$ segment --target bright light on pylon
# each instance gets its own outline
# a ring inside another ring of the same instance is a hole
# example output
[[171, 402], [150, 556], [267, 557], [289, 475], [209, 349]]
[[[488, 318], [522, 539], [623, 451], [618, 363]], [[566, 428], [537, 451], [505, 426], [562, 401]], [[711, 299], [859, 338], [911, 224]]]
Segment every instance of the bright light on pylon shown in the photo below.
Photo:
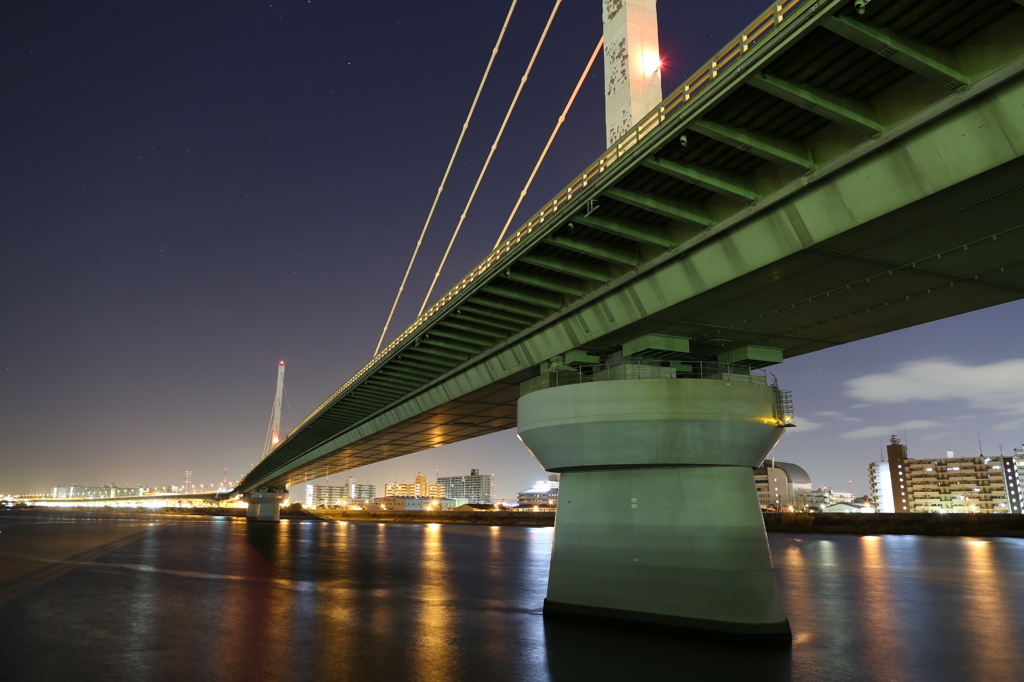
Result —
[[663, 61], [657, 53], [649, 52], [644, 54], [643, 61], [642, 60], [645, 76], [649, 77], [652, 76], [661, 69], [663, 65]]

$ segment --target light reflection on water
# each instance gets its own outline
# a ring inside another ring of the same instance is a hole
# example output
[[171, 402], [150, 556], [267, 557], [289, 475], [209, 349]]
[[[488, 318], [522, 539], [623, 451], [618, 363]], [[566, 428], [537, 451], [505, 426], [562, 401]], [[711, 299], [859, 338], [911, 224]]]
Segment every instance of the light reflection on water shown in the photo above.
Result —
[[[234, 518], [171, 523], [1, 605], [0, 618], [21, 626], [0, 640], [0, 656], [6, 661], [33, 660], [31, 679], [54, 679], [83, 662], [98, 670], [121, 671], [132, 679], [165, 679], [168, 665], [183, 678], [245, 679], [244, 671], [260, 670], [266, 679], [581, 680], [656, 678], [861, 681], [1019, 680], [1024, 661], [1019, 644], [1024, 633], [1024, 540], [831, 535], [769, 536], [784, 602], [795, 635], [792, 647], [744, 645], [542, 618], [553, 529], [453, 525], [295, 522], [268, 525]], [[90, 614], [90, 627], [82, 629], [83, 619], [53, 620], [49, 612]], [[57, 655], [41, 648], [46, 640], [63, 643]], [[68, 529], [98, 528], [95, 516], [88, 523]]]

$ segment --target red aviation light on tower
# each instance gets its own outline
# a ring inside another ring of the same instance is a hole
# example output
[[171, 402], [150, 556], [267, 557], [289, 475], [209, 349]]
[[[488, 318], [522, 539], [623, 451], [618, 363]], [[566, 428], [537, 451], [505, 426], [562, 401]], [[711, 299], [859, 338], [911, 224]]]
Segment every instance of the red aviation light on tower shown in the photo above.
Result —
[[285, 365], [285, 361], [282, 360], [278, 362], [280, 366], [284, 366]]

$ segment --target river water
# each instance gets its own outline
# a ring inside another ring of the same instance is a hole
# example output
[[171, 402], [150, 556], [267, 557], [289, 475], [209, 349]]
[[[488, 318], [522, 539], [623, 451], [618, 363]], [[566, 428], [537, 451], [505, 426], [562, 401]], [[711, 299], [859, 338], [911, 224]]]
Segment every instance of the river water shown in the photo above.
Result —
[[0, 680], [423, 680], [633, 680], [958, 681], [1021, 681], [1024, 671], [1024, 540], [903, 536], [769, 535], [770, 543], [794, 637], [792, 646], [740, 644], [542, 618], [553, 529], [537, 528], [290, 521], [270, 525], [225, 517], [178, 517], [33, 510], [0, 514]]

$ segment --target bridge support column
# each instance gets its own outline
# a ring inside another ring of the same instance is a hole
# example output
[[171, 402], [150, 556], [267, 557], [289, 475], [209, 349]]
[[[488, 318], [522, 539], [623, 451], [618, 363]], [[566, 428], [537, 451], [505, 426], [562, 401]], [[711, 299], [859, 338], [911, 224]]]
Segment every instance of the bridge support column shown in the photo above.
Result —
[[519, 400], [519, 436], [546, 470], [562, 473], [545, 614], [624, 620], [647, 625], [729, 636], [790, 639], [790, 629], [781, 604], [751, 469], [762, 462], [784, 432], [775, 416], [776, 392], [759, 378], [723, 374], [721, 379], [636, 379], [564, 385], [528, 393]]
[[256, 517], [259, 521], [267, 521], [276, 522], [280, 520], [280, 509], [281, 503], [287, 495], [287, 491], [253, 491], [252, 496], [247, 515], [251, 517], [254, 505], [258, 510]]
[[247, 518], [257, 518], [261, 504], [251, 501], [248, 504], [246, 514]]

